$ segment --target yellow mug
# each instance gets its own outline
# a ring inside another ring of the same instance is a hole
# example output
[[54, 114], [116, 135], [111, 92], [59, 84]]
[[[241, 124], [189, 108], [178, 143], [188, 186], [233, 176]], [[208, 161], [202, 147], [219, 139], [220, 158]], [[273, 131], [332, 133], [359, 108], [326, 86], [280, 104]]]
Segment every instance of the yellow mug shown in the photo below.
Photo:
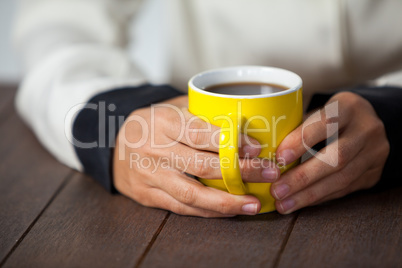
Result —
[[[239, 134], [243, 133], [257, 140], [262, 147], [259, 157], [268, 159], [275, 162], [276, 149], [283, 139], [302, 122], [303, 111], [302, 98], [302, 80], [298, 75], [290, 71], [278, 68], [258, 66], [238, 66], [206, 71], [191, 78], [188, 85], [189, 111], [204, 120], [221, 128], [219, 140], [219, 155], [222, 180], [211, 180], [198, 178], [204, 185], [239, 195], [254, 195], [261, 201], [260, 213], [275, 211], [274, 199], [270, 193], [270, 183], [244, 183], [241, 177], [238, 149]], [[286, 88], [280, 91], [272, 93], [242, 94], [238, 95], [209, 91], [211, 87], [222, 85], [237, 84], [235, 83], [266, 84], [276, 85]], [[281, 173], [298, 164], [299, 160], [281, 168]]]

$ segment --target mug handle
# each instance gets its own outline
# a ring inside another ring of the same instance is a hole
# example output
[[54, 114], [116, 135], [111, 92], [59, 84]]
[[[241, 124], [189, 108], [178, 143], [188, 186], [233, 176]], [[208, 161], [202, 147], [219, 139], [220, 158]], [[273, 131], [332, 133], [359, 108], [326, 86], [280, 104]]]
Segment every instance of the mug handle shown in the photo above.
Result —
[[234, 114], [229, 114], [229, 117], [233, 123], [233, 128], [228, 120], [224, 120], [221, 126], [221, 130], [219, 140], [219, 153], [220, 165], [223, 181], [229, 193], [239, 195], [243, 195], [247, 192], [241, 176], [239, 161], [238, 141], [242, 126], [242, 119], [240, 115]]

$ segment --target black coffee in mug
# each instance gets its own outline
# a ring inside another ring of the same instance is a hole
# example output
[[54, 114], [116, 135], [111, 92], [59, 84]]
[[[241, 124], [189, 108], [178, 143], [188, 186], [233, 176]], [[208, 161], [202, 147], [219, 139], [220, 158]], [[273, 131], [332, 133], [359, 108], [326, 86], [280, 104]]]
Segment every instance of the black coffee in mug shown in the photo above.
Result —
[[216, 84], [218, 85], [209, 86], [203, 90], [214, 93], [230, 95], [258, 95], [274, 93], [283, 91], [289, 88], [279, 85], [266, 83], [250, 82], [235, 82], [237, 83]]

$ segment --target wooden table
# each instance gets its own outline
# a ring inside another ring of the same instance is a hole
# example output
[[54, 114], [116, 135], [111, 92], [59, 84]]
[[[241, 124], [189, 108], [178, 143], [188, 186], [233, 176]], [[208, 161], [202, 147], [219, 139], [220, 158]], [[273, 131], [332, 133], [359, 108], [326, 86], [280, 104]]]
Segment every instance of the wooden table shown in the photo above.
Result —
[[226, 219], [209, 219], [179, 216], [162, 210], [146, 208], [122, 196], [109, 194], [89, 177], [63, 166], [44, 150], [30, 131], [17, 116], [13, 107], [14, 87], [1, 86], [0, 92], [0, 266], [9, 267], [301, 267], [402, 267], [402, 188], [381, 192], [362, 192], [322, 205], [305, 209], [284, 217], [276, 212], [257, 216], [242, 216]]

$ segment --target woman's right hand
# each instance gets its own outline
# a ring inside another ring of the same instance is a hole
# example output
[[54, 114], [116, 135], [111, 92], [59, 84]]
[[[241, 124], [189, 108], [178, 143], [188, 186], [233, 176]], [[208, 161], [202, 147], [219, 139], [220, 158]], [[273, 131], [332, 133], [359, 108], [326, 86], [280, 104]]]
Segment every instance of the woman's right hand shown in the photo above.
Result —
[[[136, 110], [127, 118], [118, 135], [114, 156], [113, 174], [115, 187], [121, 193], [145, 206], [166, 209], [178, 214], [208, 217], [227, 217], [241, 214], [246, 215], [253, 215], [259, 212], [261, 206], [259, 201], [256, 197], [248, 195], [235, 195], [203, 185], [197, 180], [185, 175], [189, 174], [206, 179], [221, 179], [218, 149], [220, 128], [204, 121], [190, 113], [187, 108], [188, 96], [181, 96], [151, 107]], [[249, 137], [251, 143], [258, 146], [251, 146], [247, 144], [243, 135], [241, 141], [240, 155], [242, 163], [241, 173], [244, 181], [253, 182], [275, 182], [279, 176], [279, 170], [274, 164], [256, 159], [260, 152], [257, 141]]]

